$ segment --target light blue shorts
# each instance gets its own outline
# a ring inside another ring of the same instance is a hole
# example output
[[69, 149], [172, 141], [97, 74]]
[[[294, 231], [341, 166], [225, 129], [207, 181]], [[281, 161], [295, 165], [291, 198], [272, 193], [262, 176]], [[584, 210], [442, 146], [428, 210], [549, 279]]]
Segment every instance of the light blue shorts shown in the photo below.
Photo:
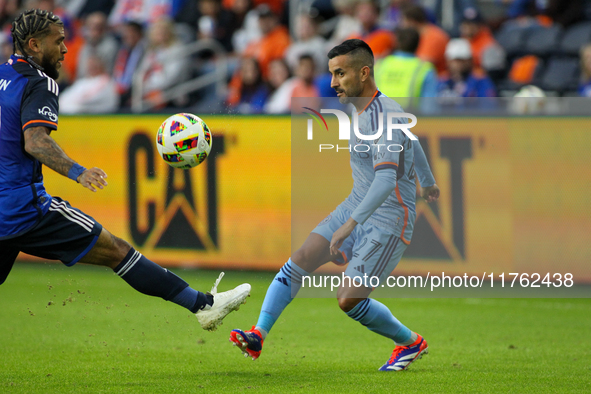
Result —
[[[366, 274], [368, 278], [379, 278], [370, 282], [374, 285], [381, 283], [390, 275], [400, 260], [407, 246], [400, 238], [392, 234], [386, 233], [373, 225], [366, 223], [362, 225], [357, 225], [349, 237], [343, 243], [340, 249], [341, 255], [334, 262], [340, 265], [348, 264], [345, 274], [353, 279], [358, 277], [362, 279]], [[330, 242], [334, 232], [344, 224], [351, 216], [352, 211], [339, 206], [319, 224], [312, 232], [321, 235]], [[363, 283], [369, 283], [368, 279]]]

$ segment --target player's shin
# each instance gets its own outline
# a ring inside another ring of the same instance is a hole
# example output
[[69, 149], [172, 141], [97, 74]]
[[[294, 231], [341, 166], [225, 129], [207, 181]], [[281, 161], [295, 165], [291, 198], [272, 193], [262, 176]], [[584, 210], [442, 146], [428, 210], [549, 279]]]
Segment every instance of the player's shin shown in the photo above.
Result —
[[116, 273], [131, 286], [138, 291], [147, 295], [160, 297], [184, 307], [195, 313], [201, 309], [206, 305], [213, 303], [213, 296], [199, 292], [193, 289], [182, 279], [173, 273], [163, 268], [149, 260], [133, 248], [129, 252], [120, 264], [114, 268], [114, 272]]
[[411, 340], [413, 333], [416, 341], [416, 335], [394, 317], [389, 309], [383, 304], [373, 299], [367, 298], [359, 303], [352, 309], [345, 313], [350, 317], [365, 326], [370, 330], [395, 341], [399, 345], [404, 345], [412, 343]]
[[268, 289], [263, 303], [256, 327], [261, 333], [264, 339], [280, 315], [300, 289], [302, 277], [310, 274], [296, 265], [290, 258], [287, 263], [283, 266], [275, 277]]

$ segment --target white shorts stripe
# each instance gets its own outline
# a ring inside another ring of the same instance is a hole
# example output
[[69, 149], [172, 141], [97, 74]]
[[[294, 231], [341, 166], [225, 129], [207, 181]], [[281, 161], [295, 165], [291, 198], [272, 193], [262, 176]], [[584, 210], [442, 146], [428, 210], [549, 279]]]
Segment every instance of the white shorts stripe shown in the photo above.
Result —
[[60, 208], [55, 208], [50, 206], [49, 210], [58, 212], [67, 219], [74, 223], [78, 224], [86, 230], [86, 231], [91, 232], [93, 228], [89, 228], [87, 224], [81, 222], [71, 217], [71, 215], [67, 212]]
[[87, 217], [82, 214], [76, 210], [69, 207], [68, 206], [65, 201], [58, 202], [52, 199], [52, 204], [53, 206], [61, 208], [70, 213], [75, 217], [91, 226], [91, 227], [94, 226], [94, 221]]
[[[74, 223], [78, 224], [86, 230], [86, 231], [91, 232], [94, 224], [87, 218], [81, 215], [77, 212], [72, 210], [67, 210], [60, 206], [56, 202], [55, 205], [53, 199], [51, 205], [49, 208], [50, 211], [54, 211], [58, 212], [67, 219]], [[77, 215], [73, 215], [74, 212]]]

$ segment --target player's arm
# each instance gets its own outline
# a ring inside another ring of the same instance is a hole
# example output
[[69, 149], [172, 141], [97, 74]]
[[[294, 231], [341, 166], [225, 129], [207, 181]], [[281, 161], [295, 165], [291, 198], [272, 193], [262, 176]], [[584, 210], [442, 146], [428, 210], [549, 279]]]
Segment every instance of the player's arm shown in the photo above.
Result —
[[425, 154], [418, 140], [413, 141], [414, 165], [414, 168], [419, 180], [421, 187], [421, 196], [428, 202], [432, 202], [438, 199], [440, 193], [429, 165]]
[[350, 217], [333, 235], [330, 245], [331, 254], [338, 254], [338, 250], [344, 241], [351, 233], [357, 224], [363, 224], [375, 211], [379, 207], [383, 204], [396, 187], [396, 170], [392, 168], [385, 168], [375, 172], [375, 177], [365, 197], [353, 212]]
[[24, 132], [25, 146], [25, 151], [43, 164], [62, 175], [66, 176], [78, 182], [85, 187], [92, 191], [96, 191], [95, 186], [101, 189], [108, 184], [105, 180], [107, 176], [105, 172], [98, 168], [85, 169], [70, 158], [66, 154], [50, 135], [51, 130], [45, 126], [28, 127]]

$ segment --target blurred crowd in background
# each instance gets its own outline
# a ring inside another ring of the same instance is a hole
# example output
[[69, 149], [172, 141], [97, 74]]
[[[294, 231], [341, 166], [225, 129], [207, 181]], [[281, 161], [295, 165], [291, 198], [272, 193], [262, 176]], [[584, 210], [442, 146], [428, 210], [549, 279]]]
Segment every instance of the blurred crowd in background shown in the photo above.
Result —
[[391, 97], [487, 97], [512, 96], [524, 86], [536, 86], [540, 94], [555, 96], [591, 96], [591, 0], [210, 0], [0, 0], [1, 46], [0, 60], [6, 61], [13, 51], [10, 29], [12, 20], [24, 9], [39, 8], [55, 12], [64, 22], [68, 52], [58, 82], [61, 90], [59, 110], [63, 113], [100, 113], [154, 111], [182, 108], [201, 113], [289, 114], [292, 97], [335, 97], [330, 85], [326, 54], [332, 47], [349, 38], [361, 38], [369, 44], [376, 58], [375, 75], [379, 89]]

